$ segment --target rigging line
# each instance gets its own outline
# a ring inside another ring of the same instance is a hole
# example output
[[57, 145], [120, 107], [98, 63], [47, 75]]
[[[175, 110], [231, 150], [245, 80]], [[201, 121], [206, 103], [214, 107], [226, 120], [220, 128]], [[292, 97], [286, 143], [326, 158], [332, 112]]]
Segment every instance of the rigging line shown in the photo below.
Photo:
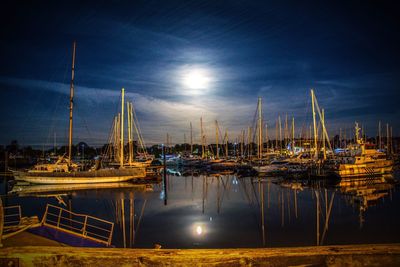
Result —
[[[104, 153], [102, 150], [102, 156], [106, 155], [105, 154], [105, 153], [109, 153], [108, 152], [110, 148], [111, 150], [110, 145], [112, 142], [113, 144], [112, 139], [114, 136], [114, 128], [115, 118], [118, 113], [119, 107], [119, 105], [116, 105], [116, 110], [113, 117], [111, 124], [111, 126], [109, 128], [109, 136], [108, 143], [106, 145], [106, 150]], [[121, 102], [122, 98], [122, 94], [120, 94], [118, 103], [119, 102]]]
[[137, 116], [134, 108], [132, 104], [132, 110], [134, 118], [133, 123], [136, 131], [138, 135], [138, 139], [141, 145], [146, 157], [147, 157], [147, 151], [143, 138], [141, 134], [139, 122], [137, 118]]
[[[81, 119], [81, 124], [83, 120], [83, 125], [87, 132], [89, 136], [89, 139], [93, 139], [93, 137], [90, 130], [89, 129], [86, 119], [85, 114], [85, 112], [77, 112], [76, 115], [78, 115], [78, 118]], [[79, 108], [79, 102], [77, 103], [75, 103], [76, 108]]]
[[258, 103], [254, 114], [253, 119], [251, 126], [254, 129], [252, 138], [251, 142], [255, 143], [253, 142], [255, 142], [255, 138], [257, 130], [257, 119], [258, 107]]
[[147, 150], [146, 147], [142, 134], [138, 118], [136, 112], [135, 107], [134, 109], [133, 104], [131, 105], [134, 119], [134, 121], [136, 120], [135, 126], [138, 130], [138, 135], [140, 135], [141, 143], [142, 143], [144, 152], [147, 154]]
[[[49, 130], [47, 139], [45, 143], [45, 146], [48, 146], [49, 142], [51, 145], [50, 139], [51, 133], [54, 133], [55, 131], [55, 127], [56, 121], [55, 117], [58, 112], [59, 105], [63, 95], [64, 94], [60, 93], [57, 99], [56, 105], [52, 115], [52, 122], [50, 127]], [[65, 67], [64, 74], [62, 84], [64, 84], [66, 79], [68, 70], [69, 68], [69, 64], [67, 63], [66, 62]]]
[[[27, 125], [29, 125], [33, 120], [32, 118], [34, 114], [38, 114], [35, 111], [39, 105], [39, 100], [41, 100], [43, 95], [44, 94], [46, 90], [39, 90], [40, 92], [37, 97], [36, 101], [31, 101], [35, 103], [34, 104], [32, 108], [26, 113], [28, 114], [23, 122], [19, 127], [19, 128], [23, 128], [19, 131], [17, 132], [27, 133], [32, 132], [26, 130]], [[50, 75], [50, 79], [48, 81], [44, 81], [42, 82], [47, 82], [49, 83], [56, 79], [55, 78], [56, 74], [54, 73], [57, 71], [55, 71]], [[58, 62], [65, 62], [65, 61], [67, 57], [67, 53], [65, 53], [62, 58], [63, 59]], [[43, 115], [39, 117], [48, 117], [44, 115], [47, 112], [43, 111]], [[66, 64], [66, 65], [68, 69], [68, 64]], [[57, 64], [60, 65], [60, 64], [61, 63]], [[43, 123], [38, 123], [41, 124]]]

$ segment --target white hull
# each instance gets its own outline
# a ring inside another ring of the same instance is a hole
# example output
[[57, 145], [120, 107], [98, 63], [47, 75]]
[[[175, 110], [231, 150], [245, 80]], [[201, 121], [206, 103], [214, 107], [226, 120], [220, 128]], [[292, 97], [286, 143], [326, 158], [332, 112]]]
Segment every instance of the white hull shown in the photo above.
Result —
[[16, 181], [23, 181], [35, 184], [82, 184], [105, 183], [113, 183], [124, 182], [129, 181], [134, 179], [145, 178], [146, 174], [145, 168], [132, 168], [120, 170], [118, 169], [80, 172], [62, 173], [58, 173], [34, 172], [36, 173], [12, 171]]

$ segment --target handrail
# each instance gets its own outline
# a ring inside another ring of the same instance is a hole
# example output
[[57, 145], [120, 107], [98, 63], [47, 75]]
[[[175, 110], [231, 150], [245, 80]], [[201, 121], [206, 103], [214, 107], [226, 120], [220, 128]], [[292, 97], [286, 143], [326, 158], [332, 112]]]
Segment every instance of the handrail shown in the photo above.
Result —
[[49, 204], [47, 204], [45, 213], [43, 217], [42, 224], [63, 231], [99, 242], [103, 243], [109, 246], [111, 243], [112, 238], [112, 234], [114, 227], [114, 223], [92, 216], [83, 214], [75, 213], [59, 207]]
[[[88, 227], [94, 228], [108, 232], [111, 232], [111, 230], [110, 230], [93, 225], [87, 224], [87, 220], [88, 216], [84, 216], [85, 220], [84, 222], [83, 222], [68, 218], [68, 217], [61, 216], [51, 213], [46, 213], [49, 215], [57, 216], [57, 218], [64, 219], [65, 219], [71, 222], [77, 223], [83, 225], [87, 228]], [[53, 221], [47, 218], [47, 221], [52, 221], [50, 222], [59, 223], [54, 221]]]
[[[21, 220], [22, 216], [21, 209], [20, 205], [15, 205], [13, 206], [8, 206], [4, 207], [4, 226], [7, 227], [12, 227], [19, 224]], [[7, 221], [6, 218], [13, 218], [16, 217], [16, 219], [10, 220]], [[16, 213], [11, 213], [9, 212], [13, 212], [13, 210], [18, 210], [14, 212]], [[7, 213], [8, 212], [10, 213]]]
[[51, 204], [47, 204], [48, 207], [52, 207], [58, 209], [62, 209], [64, 211], [73, 215], [80, 216], [87, 216], [88, 218], [92, 218], [96, 220], [104, 222], [109, 224], [113, 224], [113, 223], [106, 220], [95, 217], [90, 215], [75, 213], [71, 211], [69, 211], [65, 209]]

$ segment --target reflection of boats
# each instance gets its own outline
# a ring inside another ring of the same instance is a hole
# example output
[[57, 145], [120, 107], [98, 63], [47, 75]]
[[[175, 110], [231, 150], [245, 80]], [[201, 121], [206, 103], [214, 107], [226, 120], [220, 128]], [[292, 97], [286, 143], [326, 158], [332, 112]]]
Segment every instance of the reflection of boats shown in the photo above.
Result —
[[394, 181], [392, 175], [383, 175], [383, 176], [354, 179], [355, 178], [342, 179], [339, 184], [340, 189], [342, 193], [349, 195], [351, 198], [351, 202], [356, 204], [358, 206], [359, 210], [360, 227], [362, 227], [364, 220], [363, 214], [370, 206], [378, 203], [379, 199], [383, 199], [388, 195], [390, 190], [394, 187]]
[[377, 200], [387, 195], [388, 195], [388, 191], [394, 187], [393, 182], [391, 184], [392, 176], [380, 176], [380, 177], [361, 179], [355, 180], [357, 181], [347, 180], [341, 181], [339, 185], [340, 189], [343, 193], [351, 195], [356, 202], [359, 202], [363, 209], [367, 208], [369, 203]]
[[[101, 169], [97, 168], [87, 171], [82, 171], [78, 170], [78, 165], [72, 162], [72, 136], [74, 92], [74, 77], [75, 55], [76, 42], [73, 43], [72, 68], [72, 75], [70, 87], [69, 130], [69, 142], [68, 157], [62, 157], [54, 163], [40, 164], [35, 166], [33, 169], [26, 172], [18, 171], [12, 171], [14, 176], [17, 181], [24, 181], [37, 184], [62, 184], [85, 183], [99, 183], [122, 182], [137, 178], [144, 178], [146, 175], [146, 169], [143, 167], [124, 169], [123, 162], [121, 162], [120, 168]], [[124, 91], [122, 88], [122, 106], [120, 128], [123, 129], [124, 113], [123, 111], [124, 103]], [[120, 147], [124, 148], [123, 130], [121, 132]], [[121, 159], [123, 159], [123, 149], [120, 149], [121, 153]]]
[[366, 148], [366, 145], [363, 140], [359, 138], [359, 133], [360, 129], [356, 122], [356, 137], [358, 146], [361, 151], [354, 156], [349, 159], [340, 162], [335, 172], [339, 177], [360, 177], [379, 175], [387, 174], [392, 172], [393, 166], [393, 161], [388, 159], [387, 158], [386, 154], [375, 149]]
[[20, 196], [26, 195], [43, 194], [47, 194], [60, 192], [64, 193], [72, 191], [85, 190], [111, 189], [117, 189], [128, 188], [137, 191], [152, 191], [152, 184], [135, 184], [127, 182], [123, 182], [121, 183], [108, 183], [86, 184], [78, 184], [58, 185], [54, 184], [38, 185], [26, 185], [16, 184], [10, 192], [9, 190], [9, 194], [17, 194]]
[[293, 190], [298, 190], [303, 191], [304, 187], [302, 183], [298, 182], [284, 181], [283, 181], [278, 185], [282, 186], [280, 187], [289, 188]]

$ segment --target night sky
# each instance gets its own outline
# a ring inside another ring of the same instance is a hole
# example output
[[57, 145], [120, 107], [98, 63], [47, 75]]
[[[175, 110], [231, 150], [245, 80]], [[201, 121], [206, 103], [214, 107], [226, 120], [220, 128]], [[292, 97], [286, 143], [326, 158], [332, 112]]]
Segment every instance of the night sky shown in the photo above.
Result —
[[[222, 131], [228, 129], [231, 141], [252, 123], [259, 95], [263, 100], [263, 112], [273, 139], [276, 116], [296, 116], [296, 136], [311, 123], [310, 88], [314, 88], [321, 107], [325, 108], [327, 126], [330, 136], [339, 133], [339, 127], [351, 130], [355, 121], [362, 123], [368, 135], [376, 135], [379, 120], [393, 126], [393, 135], [399, 135], [400, 95], [400, 7], [386, 1], [295, 1], [291, 3], [282, 1], [148, 1], [107, 2], [97, 1], [87, 4], [71, 1], [34, 2], [12, 1], [2, 2], [0, 14], [0, 95], [1, 99], [0, 144], [6, 145], [16, 138], [21, 145], [46, 146], [53, 147], [54, 133], [60, 146], [66, 144], [72, 41], [77, 41], [74, 124], [74, 142], [85, 141], [90, 145], [97, 146], [107, 142], [113, 117], [119, 109], [120, 88], [125, 87], [127, 99], [133, 100], [146, 144], [165, 142], [166, 133], [170, 133], [172, 143], [182, 143], [184, 134], [189, 138], [189, 121], [193, 122], [195, 142], [199, 142], [200, 117], [203, 116], [210, 143], [214, 141], [214, 120], [218, 120]], [[190, 86], [187, 79], [194, 73], [200, 77], [201, 86]]]

